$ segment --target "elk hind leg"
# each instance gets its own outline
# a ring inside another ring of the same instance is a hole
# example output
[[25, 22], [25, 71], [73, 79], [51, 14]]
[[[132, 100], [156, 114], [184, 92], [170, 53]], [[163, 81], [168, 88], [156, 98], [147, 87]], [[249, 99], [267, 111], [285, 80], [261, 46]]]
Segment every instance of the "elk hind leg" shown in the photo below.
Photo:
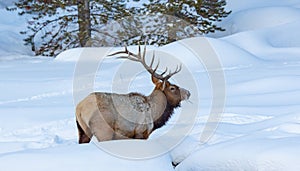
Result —
[[78, 130], [79, 138], [79, 144], [85, 143], [89, 143], [91, 139], [90, 138], [87, 134], [86, 136], [86, 134], [78, 122], [79, 121], [76, 121]]

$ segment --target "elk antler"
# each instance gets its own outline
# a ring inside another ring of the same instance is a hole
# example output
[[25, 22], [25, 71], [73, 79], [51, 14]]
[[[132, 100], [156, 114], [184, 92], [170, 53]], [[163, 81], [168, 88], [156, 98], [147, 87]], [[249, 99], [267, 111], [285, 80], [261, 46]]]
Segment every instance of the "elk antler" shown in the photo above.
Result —
[[153, 56], [151, 60], [150, 65], [147, 65], [145, 60], [146, 52], [146, 44], [144, 47], [143, 53], [141, 52], [141, 48], [139, 44], [138, 48], [138, 52], [137, 54], [131, 53], [133, 52], [128, 51], [126, 44], [125, 46], [125, 50], [123, 51], [119, 51], [109, 55], [107, 56], [112, 56], [120, 54], [127, 54], [127, 56], [120, 56], [117, 58], [123, 58], [138, 62], [140, 62], [149, 73], [156, 78], [162, 80], [162, 81], [166, 81], [170, 78], [177, 73], [181, 71], [182, 67], [182, 65], [176, 67], [176, 70], [173, 72], [169, 71], [169, 72], [166, 76], [162, 76], [167, 73], [168, 69], [169, 68], [164, 69], [166, 70], [160, 74], [156, 73], [156, 69], [157, 71], [159, 64], [159, 60], [157, 64], [153, 70], [153, 65], [155, 57], [155, 53], [153, 53]]

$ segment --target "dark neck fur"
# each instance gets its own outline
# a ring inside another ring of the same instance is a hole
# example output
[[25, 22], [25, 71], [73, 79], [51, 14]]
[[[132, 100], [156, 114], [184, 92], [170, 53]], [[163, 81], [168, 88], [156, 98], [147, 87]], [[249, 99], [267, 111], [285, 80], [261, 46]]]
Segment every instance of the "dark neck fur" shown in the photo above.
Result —
[[179, 104], [175, 106], [171, 105], [167, 102], [166, 108], [165, 109], [163, 113], [158, 119], [154, 121], [154, 123], [153, 132], [156, 128], [157, 129], [163, 126], [169, 119], [172, 115], [174, 111], [174, 109], [180, 106], [180, 104]]

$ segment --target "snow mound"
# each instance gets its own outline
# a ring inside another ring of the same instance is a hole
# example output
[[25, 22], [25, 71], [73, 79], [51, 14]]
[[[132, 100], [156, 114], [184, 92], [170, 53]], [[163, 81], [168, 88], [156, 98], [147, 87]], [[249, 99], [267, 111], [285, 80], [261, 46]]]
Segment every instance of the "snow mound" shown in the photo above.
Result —
[[224, 38], [222, 39], [225, 40], [256, 56], [263, 60], [270, 61], [278, 61], [278, 60], [286, 62], [293, 61], [298, 61], [300, 54], [300, 42], [297, 36], [299, 33], [298, 29], [300, 26], [300, 22], [295, 22], [287, 24], [278, 26], [278, 27], [268, 29], [264, 29], [257, 31], [251, 31], [238, 33]]
[[[223, 143], [213, 146], [198, 150], [177, 166], [176, 169], [178, 171], [195, 170], [200, 171], [211, 171], [248, 170], [286, 170], [295, 171], [300, 169], [300, 165], [294, 164], [298, 162], [298, 156], [300, 149], [299, 138], [298, 138], [272, 139], [266, 139], [262, 138], [261, 140], [252, 141], [248, 139], [243, 139], [236, 141], [232, 141]], [[213, 154], [213, 159], [208, 156], [212, 156]]]
[[[129, 160], [115, 157], [98, 149], [94, 144], [82, 145], [78, 145], [74, 144], [67, 146], [62, 146], [53, 148], [38, 150], [28, 150], [21, 153], [17, 153], [5, 154], [1, 156], [1, 161], [0, 165], [1, 169], [6, 170], [24, 170], [25, 167], [26, 170], [37, 171], [44, 170], [42, 171], [65, 170], [79, 171], [88, 170], [98, 170], [115, 171], [122, 170], [127, 171], [138, 170], [153, 171], [151, 170], [164, 171], [172, 171], [173, 167], [171, 164], [170, 158], [166, 155], [151, 159], [145, 160]], [[14, 163], [18, 160], [18, 164]]]
[[[225, 69], [229, 69], [233, 67], [248, 67], [254, 65], [260, 65], [262, 61], [257, 59], [257, 57], [252, 55], [252, 54], [240, 47], [226, 41], [215, 39], [209, 38], [200, 37], [196, 38], [190, 38], [183, 41], [193, 43], [199, 44], [199, 49], [202, 43], [207, 44], [213, 48], [218, 58], [222, 65]], [[157, 48], [153, 49], [156, 51], [161, 51], [169, 55], [174, 56], [180, 60], [180, 62], [185, 63], [191, 68], [195, 67], [200, 70], [203, 67], [199, 67], [199, 60], [197, 63], [197, 56], [195, 56], [195, 53], [182, 44], [181, 41], [179, 41]], [[82, 59], [91, 59], [95, 60], [99, 59], [100, 52], [109, 50], [110, 52], [117, 51], [123, 48], [104, 48], [98, 47], [100, 48], [77, 48], [65, 51], [58, 55], [56, 58], [57, 61], [69, 61], [78, 62], [79, 58]], [[133, 52], [137, 51], [137, 47], [136, 49], [135, 46], [130, 48]], [[164, 56], [160, 56], [161, 60], [163, 60]], [[205, 51], [201, 54], [201, 55], [205, 55]], [[154, 48], [150, 46], [150, 50]], [[160, 63], [168, 63], [166, 61]], [[179, 51], [174, 51], [175, 48]]]
[[232, 10], [232, 13], [219, 24], [227, 31], [223, 32], [219, 32], [211, 34], [214, 37], [222, 37], [242, 32], [262, 29], [276, 27], [280, 25], [284, 25], [290, 23], [297, 22], [300, 15], [300, 11], [299, 10], [300, 6], [300, 2], [297, 0], [284, 1], [276, 0], [269, 0], [261, 1], [257, 0], [249, 1], [241, 1], [233, 0], [231, 1], [227, 1], [227, 10]]
[[75, 49], [70, 49], [65, 51], [61, 53], [55, 58], [57, 62], [58, 61], [63, 61], [67, 62], [70, 61], [68, 62], [73, 61], [78, 61], [82, 52], [85, 49], [83, 48], [73, 48]]
[[300, 16], [300, 12], [298, 9], [290, 7], [264, 7], [260, 8], [257, 8], [240, 11], [234, 14], [226, 23], [227, 27], [226, 26], [226, 30], [232, 34], [245, 31], [265, 28], [272, 27], [280, 25], [297, 21]]

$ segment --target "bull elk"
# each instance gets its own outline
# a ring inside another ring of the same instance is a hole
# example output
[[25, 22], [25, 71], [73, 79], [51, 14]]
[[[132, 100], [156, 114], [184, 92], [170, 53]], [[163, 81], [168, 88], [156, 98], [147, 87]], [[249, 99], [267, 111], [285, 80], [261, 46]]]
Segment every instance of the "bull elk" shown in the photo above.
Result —
[[153, 55], [150, 65], [147, 65], [145, 61], [146, 45], [142, 53], [140, 46], [139, 46], [137, 55], [129, 51], [125, 45], [125, 50], [114, 53], [108, 56], [121, 55], [117, 58], [124, 58], [141, 63], [146, 70], [151, 74], [155, 87], [151, 94], [147, 96], [137, 93], [122, 94], [99, 92], [94, 92], [89, 95], [78, 104], [76, 108], [76, 120], [79, 136], [79, 143], [89, 143], [92, 137], [95, 136], [98, 141], [102, 141], [122, 139], [132, 138], [137, 139], [147, 139], [154, 130], [160, 128], [166, 123], [173, 113], [174, 109], [180, 106], [180, 102], [189, 98], [190, 92], [173, 84], [168, 81], [171, 77], [181, 71], [181, 66], [177, 67], [173, 73], [167, 69], [159, 75], [157, 72], [159, 61], [155, 68], [153, 66], [155, 55]]

